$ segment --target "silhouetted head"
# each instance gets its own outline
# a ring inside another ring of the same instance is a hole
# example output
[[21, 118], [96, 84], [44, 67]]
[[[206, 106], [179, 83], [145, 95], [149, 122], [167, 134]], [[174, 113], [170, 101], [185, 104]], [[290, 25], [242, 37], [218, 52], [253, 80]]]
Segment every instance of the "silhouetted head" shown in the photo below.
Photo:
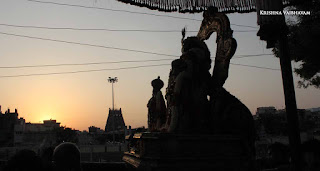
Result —
[[205, 42], [200, 40], [198, 37], [192, 36], [194, 37], [189, 37], [183, 40], [182, 43], [182, 53], [184, 53], [193, 48], [199, 48], [205, 51], [205, 54], [207, 58], [210, 58], [210, 52]]
[[42, 166], [40, 157], [38, 157], [34, 151], [25, 149], [24, 150], [18, 151], [8, 162], [8, 166], [7, 164], [6, 170], [11, 171], [24, 171], [29, 170], [36, 171], [40, 171], [42, 170]]
[[194, 63], [196, 63], [200, 66], [205, 70], [209, 70], [211, 67], [211, 63], [210, 52], [205, 42], [200, 40], [198, 37], [188, 37], [188, 38], [183, 40], [182, 43], [182, 54], [180, 58], [180, 59], [185, 60], [190, 60]]
[[75, 144], [68, 142], [64, 142], [66, 143], [62, 143], [55, 148], [53, 154], [53, 164], [54, 170], [61, 171], [80, 171], [80, 152], [78, 148]]
[[153, 87], [153, 91], [156, 92], [160, 91], [160, 90], [164, 85], [163, 81], [159, 78], [161, 77], [159, 75], [158, 78], [153, 80], [151, 83], [152, 87]]

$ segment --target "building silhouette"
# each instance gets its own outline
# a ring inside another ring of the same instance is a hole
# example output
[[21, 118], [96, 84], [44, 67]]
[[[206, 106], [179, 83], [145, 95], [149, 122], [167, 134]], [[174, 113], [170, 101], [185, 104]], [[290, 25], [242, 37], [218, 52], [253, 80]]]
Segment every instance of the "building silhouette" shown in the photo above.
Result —
[[90, 134], [97, 134], [104, 133], [102, 132], [104, 131], [99, 128], [94, 126], [90, 126], [88, 129]]
[[14, 131], [15, 125], [18, 121], [18, 112], [16, 108], [14, 112], [10, 112], [10, 109], [9, 109], [3, 113], [2, 114], [1, 107], [0, 105], [0, 147], [3, 146], [13, 146], [14, 142]]
[[8, 109], [3, 113], [0, 105], [0, 147], [22, 147], [36, 146], [44, 143], [52, 145], [52, 144], [56, 143], [57, 139], [57, 130], [63, 129], [60, 125], [60, 123], [55, 120], [49, 119], [51, 120], [44, 120], [43, 123], [34, 123], [26, 122], [24, 118], [20, 117], [16, 108], [13, 113]]

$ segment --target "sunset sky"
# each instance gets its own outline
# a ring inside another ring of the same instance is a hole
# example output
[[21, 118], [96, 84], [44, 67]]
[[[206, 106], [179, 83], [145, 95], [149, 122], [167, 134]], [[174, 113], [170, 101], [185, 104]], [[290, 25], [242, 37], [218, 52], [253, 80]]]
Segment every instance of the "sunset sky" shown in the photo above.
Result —
[[[181, 52], [181, 32], [156, 32], [104, 31], [41, 29], [21, 27], [10, 27], [9, 25], [67, 28], [83, 28], [125, 30], [157, 30], [178, 31], [186, 26], [188, 31], [198, 31], [203, 14], [186, 14], [158, 12], [121, 3], [114, 0], [53, 0], [57, 3], [69, 4], [111, 9], [105, 10], [53, 4], [24, 0], [1, 0], [0, 31], [0, 103], [3, 112], [8, 108], [12, 109], [17, 108], [20, 116], [25, 118], [27, 122], [39, 123], [46, 119], [55, 119], [64, 125], [80, 130], [86, 130], [93, 125], [104, 129], [108, 113], [108, 108], [111, 108], [111, 84], [107, 82], [107, 77], [118, 77], [119, 81], [115, 85], [115, 107], [122, 108], [125, 124], [134, 127], [147, 126], [147, 103], [152, 93], [151, 81], [159, 76], [165, 83], [163, 94], [167, 85], [170, 65], [155, 66], [131, 69], [84, 72], [68, 74], [21, 76], [31, 74], [39, 74], [122, 68], [165, 64], [169, 64], [176, 57], [135, 52], [130, 50], [142, 51], [179, 56]], [[242, 101], [254, 114], [257, 107], [266, 106], [274, 106], [279, 109], [284, 108], [284, 101], [281, 74], [280, 70], [274, 70], [234, 65], [230, 65], [229, 77], [225, 85], [226, 89]], [[228, 14], [234, 31], [234, 36], [238, 43], [238, 47], [232, 63], [277, 69], [280, 69], [279, 60], [272, 55], [260, 56], [254, 56], [236, 59], [242, 55], [271, 54], [271, 49], [266, 49], [266, 43], [255, 36], [258, 29], [255, 12], [247, 14]], [[311, 87], [307, 89], [296, 88], [296, 94], [298, 108], [311, 108], [320, 106], [320, 90]], [[15, 68], [3, 68], [13, 66], [92, 63], [145, 60], [157, 60], [160, 59], [169, 59], [171, 60], [156, 61], [70, 66]], [[190, 20], [124, 12], [115, 10], [122, 10], [161, 15], [189, 18]], [[97, 47], [35, 39], [35, 37], [101, 46]], [[207, 42], [213, 57], [216, 51], [215, 34]], [[195, 36], [197, 32], [187, 32], [187, 36]], [[252, 27], [241, 27], [236, 25], [254, 26]], [[295, 85], [299, 79], [295, 75]], [[113, 47], [119, 49], [111, 49], [105, 47]], [[42, 2], [54, 2], [47, 0]], [[293, 66], [299, 66], [295, 62]]]

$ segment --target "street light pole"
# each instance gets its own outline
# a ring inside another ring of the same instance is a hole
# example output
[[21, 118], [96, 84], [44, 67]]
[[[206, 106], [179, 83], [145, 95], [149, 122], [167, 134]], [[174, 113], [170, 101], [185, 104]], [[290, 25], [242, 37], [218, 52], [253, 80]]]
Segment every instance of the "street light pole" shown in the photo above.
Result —
[[114, 90], [113, 85], [115, 82], [119, 82], [118, 81], [117, 77], [111, 78], [110, 76], [108, 79], [108, 83], [109, 81], [112, 85], [112, 110], [114, 110]]
[[110, 76], [108, 79], [108, 83], [109, 81], [112, 85], [112, 112], [110, 114], [112, 113], [113, 123], [112, 125], [113, 129], [113, 143], [115, 140], [115, 118], [114, 103], [114, 91], [113, 84], [118, 81], [117, 77], [111, 78]]
[[112, 110], [114, 110], [114, 91], [113, 82], [112, 85]]

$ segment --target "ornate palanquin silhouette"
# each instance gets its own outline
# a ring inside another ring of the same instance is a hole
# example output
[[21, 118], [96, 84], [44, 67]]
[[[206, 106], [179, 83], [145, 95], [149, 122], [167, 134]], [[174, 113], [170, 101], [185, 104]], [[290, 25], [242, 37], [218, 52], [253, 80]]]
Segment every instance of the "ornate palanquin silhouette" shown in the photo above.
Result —
[[[197, 36], [191, 37], [184, 39], [184, 30], [182, 41], [182, 54], [179, 59], [175, 59], [172, 63], [172, 67], [169, 76], [168, 85], [165, 98], [168, 101], [166, 106], [160, 90], [164, 83], [158, 78], [152, 81], [153, 91], [153, 95], [148, 104], [149, 132], [138, 134], [134, 136], [131, 151], [125, 153], [124, 160], [131, 165], [136, 168], [155, 170], [165, 170], [169, 168], [197, 170], [199, 165], [205, 169], [228, 170], [253, 170], [255, 152], [254, 147], [255, 134], [252, 115], [247, 107], [223, 88], [228, 75], [230, 61], [236, 50], [237, 45], [236, 40], [232, 37], [233, 32], [230, 27], [230, 23], [228, 17], [223, 13], [217, 12], [217, 8], [209, 8], [203, 15], [203, 20]], [[215, 31], [217, 35], [216, 41], [217, 47], [214, 67], [212, 75], [209, 71], [211, 67], [211, 59], [210, 52], [204, 41], [208, 39]], [[173, 160], [176, 164], [171, 164]]]

